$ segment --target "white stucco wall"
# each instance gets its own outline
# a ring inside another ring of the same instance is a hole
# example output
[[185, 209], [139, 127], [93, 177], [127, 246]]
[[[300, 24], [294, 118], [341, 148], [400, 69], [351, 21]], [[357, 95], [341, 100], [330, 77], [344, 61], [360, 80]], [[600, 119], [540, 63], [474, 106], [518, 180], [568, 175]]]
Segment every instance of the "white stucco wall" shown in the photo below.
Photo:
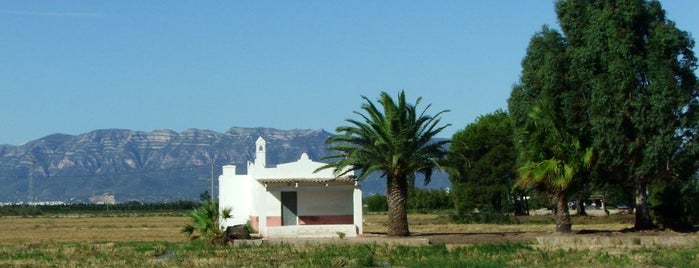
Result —
[[259, 165], [255, 165], [255, 178], [306, 178], [310, 179], [317, 178], [331, 178], [335, 177], [334, 169], [325, 169], [314, 172], [319, 168], [327, 164], [325, 163], [312, 161], [306, 153], [303, 153], [297, 161], [277, 165], [276, 167], [270, 168], [266, 168]]
[[353, 205], [354, 225], [356, 226], [357, 230], [357, 234], [359, 235], [363, 234], [363, 205], [362, 194], [361, 190], [358, 185], [356, 185], [353, 191]]
[[250, 191], [251, 177], [247, 175], [235, 175], [236, 166], [232, 165], [223, 166], [223, 173], [219, 177], [219, 209], [230, 208], [232, 209], [232, 218], [226, 220], [222, 220], [222, 227], [244, 224], [248, 221], [252, 208], [252, 192]]
[[258, 206], [259, 212], [259, 216], [281, 216], [281, 192], [271, 192], [265, 191], [264, 193], [259, 195], [261, 201]]
[[305, 153], [295, 162], [280, 164], [273, 168], [259, 168], [255, 170], [257, 178], [323, 178], [334, 177], [332, 170], [328, 169], [314, 173], [315, 169], [322, 167], [325, 163], [313, 162]]
[[342, 225], [338, 224], [332, 225], [311, 225], [287, 226], [273, 227], [269, 228], [269, 236], [276, 238], [338, 238], [340, 234], [338, 233], [343, 233], [345, 237], [357, 237], [357, 232], [355, 226], [348, 224]]

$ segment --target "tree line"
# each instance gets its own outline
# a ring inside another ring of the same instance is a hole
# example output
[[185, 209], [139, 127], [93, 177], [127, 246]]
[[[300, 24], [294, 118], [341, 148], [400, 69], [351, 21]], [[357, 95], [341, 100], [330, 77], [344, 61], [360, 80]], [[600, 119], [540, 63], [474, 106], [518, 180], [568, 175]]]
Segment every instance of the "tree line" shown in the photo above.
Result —
[[75, 204], [51, 205], [44, 205], [40, 206], [32, 205], [10, 205], [0, 206], [0, 216], [31, 216], [80, 213], [91, 214], [133, 213], [168, 213], [170, 212], [185, 213], [199, 206], [199, 202], [189, 201], [159, 202], [157, 203], [143, 203], [136, 201], [112, 204], [87, 204], [83, 203]]
[[585, 200], [592, 192], [611, 193], [626, 197], [626, 201], [635, 211], [635, 229], [644, 230], [658, 227], [691, 228], [699, 219], [697, 171], [699, 154], [699, 89], [695, 72], [697, 66], [690, 34], [677, 28], [667, 17], [659, 1], [595, 1], [565, 0], [555, 4], [561, 30], [545, 26], [532, 37], [522, 64], [522, 76], [513, 87], [508, 102], [508, 112], [500, 110], [481, 117], [453, 136], [448, 159], [451, 167], [450, 175], [456, 196], [456, 206], [461, 215], [485, 208], [498, 212], [519, 212], [521, 197], [536, 193], [547, 196], [557, 211], [557, 231], [569, 232], [572, 228], [567, 204], [573, 200]]
[[[420, 213], [449, 210], [453, 209], [454, 205], [454, 200], [450, 195], [449, 191], [444, 189], [426, 189], [410, 188], [409, 193], [410, 198], [407, 201], [407, 210]], [[364, 210], [366, 212], [384, 212], [388, 211], [388, 205], [385, 195], [376, 194], [363, 198]]]

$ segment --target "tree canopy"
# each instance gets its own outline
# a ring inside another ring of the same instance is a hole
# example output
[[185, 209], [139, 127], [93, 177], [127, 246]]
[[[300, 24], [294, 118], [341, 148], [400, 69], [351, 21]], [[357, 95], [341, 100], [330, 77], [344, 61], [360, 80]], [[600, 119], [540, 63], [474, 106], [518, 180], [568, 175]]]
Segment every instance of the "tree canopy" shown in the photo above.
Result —
[[449, 171], [458, 214], [468, 214], [475, 210], [482, 212], [489, 211], [501, 213], [509, 209], [513, 199], [510, 194], [515, 178], [514, 168], [516, 157], [513, 141], [513, 129], [509, 115], [501, 109], [496, 112], [479, 117], [476, 121], [453, 135], [447, 158], [451, 167]]
[[689, 34], [677, 28], [674, 23], [666, 18], [665, 13], [658, 1], [629, 0], [625, 1], [594, 1], [568, 0], [555, 3], [561, 27], [567, 37], [572, 75], [580, 82], [579, 87], [589, 92], [590, 103], [586, 110], [591, 125], [590, 129], [594, 147], [610, 178], [632, 181], [636, 188], [636, 229], [647, 229], [652, 227], [646, 194], [648, 185], [656, 180], [670, 180], [687, 163], [682, 160], [695, 149], [698, 131], [696, 117], [698, 91], [695, 72], [696, 59], [692, 50], [694, 43]]
[[[648, 205], [648, 186], [657, 181], [684, 180], [694, 176], [697, 169], [697, 157], [699, 90], [695, 73], [696, 59], [692, 50], [694, 43], [688, 33], [680, 30], [668, 19], [658, 1], [633, 0], [561, 0], [556, 2], [556, 9], [562, 33], [547, 27], [533, 37], [522, 64], [523, 68], [521, 82], [514, 87], [508, 104], [517, 129], [525, 130], [532, 111], [542, 103], [550, 104], [554, 128], [565, 136], [570, 137], [568, 145], [580, 144], [581, 148], [592, 147], [597, 160], [591, 174], [609, 183], [634, 185], [636, 193], [636, 229], [647, 229], [653, 227]], [[539, 141], [542, 159], [556, 154], [557, 143], [567, 139], [557, 140], [540, 129], [531, 129], [521, 133], [529, 136], [544, 133]], [[522, 142], [528, 139], [520, 138], [516, 142]]]

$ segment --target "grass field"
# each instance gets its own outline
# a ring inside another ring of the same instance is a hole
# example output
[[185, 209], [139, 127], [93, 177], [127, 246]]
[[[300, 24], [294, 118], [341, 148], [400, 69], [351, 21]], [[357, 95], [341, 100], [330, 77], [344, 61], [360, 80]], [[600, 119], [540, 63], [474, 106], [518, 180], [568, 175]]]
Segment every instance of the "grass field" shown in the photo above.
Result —
[[[29, 217], [0, 217], [0, 267], [227, 267], [249, 266], [254, 267], [393, 267], [397, 266], [414, 267], [544, 267], [577, 266], [654, 266], [699, 267], [699, 245], [674, 248], [641, 247], [632, 249], [616, 248], [602, 250], [540, 249], [527, 242], [490, 243], [486, 240], [479, 243], [452, 245], [403, 246], [378, 243], [360, 244], [349, 243], [304, 245], [270, 244], [255, 246], [211, 248], [200, 242], [190, 242], [178, 231], [189, 221], [185, 216], [162, 215], [120, 214], [112, 216], [73, 215]], [[419, 235], [460, 234], [532, 233], [548, 234], [554, 227], [547, 217], [522, 218], [522, 224], [514, 225], [464, 224], [449, 224], [443, 216], [431, 214], [410, 214], [411, 231]], [[630, 227], [625, 218], [599, 219], [578, 217], [574, 219], [574, 228], [612, 231]], [[365, 231], [373, 233], [385, 232], [386, 215], [365, 215]]]
[[[507, 232], [549, 232], [555, 229], [555, 224], [552, 217], [548, 216], [523, 216], [518, 218], [521, 224], [511, 224], [507, 225], [493, 224], [460, 224], [450, 223], [448, 216], [435, 214], [409, 214], [410, 232], [420, 234], [443, 233], [484, 233]], [[613, 217], [573, 217], [573, 229], [616, 230], [633, 227], [633, 219], [632, 215], [616, 215]], [[385, 232], [387, 227], [387, 214], [370, 214], [364, 216], [364, 231], [370, 233], [378, 233]]]
[[93, 242], [117, 242], [150, 241], [177, 242], [183, 241], [186, 237], [178, 232], [182, 227], [189, 222], [189, 218], [182, 216], [144, 216], [122, 215], [111, 217], [98, 217], [87, 215], [73, 215], [69, 216], [23, 217], [10, 217], [0, 218], [1, 225], [0, 232], [0, 243], [29, 243], [80, 242], [84, 243]]

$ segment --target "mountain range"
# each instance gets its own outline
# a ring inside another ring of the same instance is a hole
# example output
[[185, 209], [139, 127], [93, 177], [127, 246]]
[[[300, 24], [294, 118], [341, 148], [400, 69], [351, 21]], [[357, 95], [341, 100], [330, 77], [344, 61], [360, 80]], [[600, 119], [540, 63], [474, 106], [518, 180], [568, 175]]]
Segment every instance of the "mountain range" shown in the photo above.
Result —
[[[325, 140], [333, 134], [323, 130], [282, 130], [267, 128], [244, 128], [234, 127], [223, 133], [207, 130], [189, 129], [179, 133], [171, 130], [158, 130], [147, 132], [119, 129], [96, 130], [80, 135], [55, 134], [17, 146], [0, 144], [0, 192], [0, 202], [57, 201], [72, 203], [88, 203], [90, 197], [107, 193], [115, 196], [117, 202], [137, 201], [142, 202], [156, 202], [186, 200], [198, 200], [200, 194], [211, 189], [212, 178], [216, 179], [221, 171], [221, 165], [236, 164], [240, 173], [245, 171], [246, 163], [254, 159], [254, 142], [260, 136], [267, 141], [267, 163], [274, 164], [296, 161], [303, 152], [315, 161], [320, 161], [327, 153]], [[385, 181], [375, 175], [360, 183], [365, 195], [385, 193]], [[449, 188], [449, 181], [445, 174], [438, 173], [433, 178], [429, 188]]]

